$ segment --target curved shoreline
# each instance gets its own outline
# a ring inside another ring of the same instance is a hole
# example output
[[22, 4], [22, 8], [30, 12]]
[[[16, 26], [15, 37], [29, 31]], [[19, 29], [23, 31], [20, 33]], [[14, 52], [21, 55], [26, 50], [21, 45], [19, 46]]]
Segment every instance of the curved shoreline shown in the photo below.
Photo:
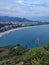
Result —
[[[4, 32], [2, 32], [0, 33], [0, 37], [4, 36], [5, 35], [11, 33], [9, 32], [14, 32], [14, 31], [26, 28], [29, 28], [33, 26], [29, 26], [27, 27], [21, 27], [13, 29], [8, 30]], [[38, 26], [39, 26], [39, 25], [38, 24]]]
[[30, 26], [28, 27], [22, 27], [13, 29], [3, 32], [0, 33], [0, 37], [4, 36], [5, 35], [10, 33], [11, 32], [22, 29], [32, 27]]

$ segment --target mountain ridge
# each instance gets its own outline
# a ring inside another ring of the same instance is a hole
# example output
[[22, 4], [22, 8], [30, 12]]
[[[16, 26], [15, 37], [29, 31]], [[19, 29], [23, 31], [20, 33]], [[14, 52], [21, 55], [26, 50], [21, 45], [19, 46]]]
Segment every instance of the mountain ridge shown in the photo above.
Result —
[[0, 16], [0, 22], [11, 22], [9, 21], [16, 22], [32, 22], [34, 21], [24, 18], [16, 17], [4, 16]]
[[7, 16], [0, 16], [0, 22], [49, 22], [49, 16], [47, 17], [44, 16], [40, 17], [35, 17], [27, 18], [19, 17]]

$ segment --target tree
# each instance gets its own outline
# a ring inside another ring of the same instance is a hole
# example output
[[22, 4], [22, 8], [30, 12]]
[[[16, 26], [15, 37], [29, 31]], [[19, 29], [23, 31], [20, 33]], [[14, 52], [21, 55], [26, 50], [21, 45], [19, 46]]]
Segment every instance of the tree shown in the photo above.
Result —
[[17, 44], [18, 47], [22, 45], [18, 44]]

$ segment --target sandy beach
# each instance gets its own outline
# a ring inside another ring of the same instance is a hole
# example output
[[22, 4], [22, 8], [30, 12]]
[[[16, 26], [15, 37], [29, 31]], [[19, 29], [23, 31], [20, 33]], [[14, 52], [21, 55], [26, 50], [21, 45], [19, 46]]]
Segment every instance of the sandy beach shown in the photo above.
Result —
[[26, 28], [30, 28], [28, 27], [20, 27], [22, 28], [17, 28], [13, 29], [3, 32], [0, 33], [0, 37], [1, 37], [11, 32], [22, 29]]

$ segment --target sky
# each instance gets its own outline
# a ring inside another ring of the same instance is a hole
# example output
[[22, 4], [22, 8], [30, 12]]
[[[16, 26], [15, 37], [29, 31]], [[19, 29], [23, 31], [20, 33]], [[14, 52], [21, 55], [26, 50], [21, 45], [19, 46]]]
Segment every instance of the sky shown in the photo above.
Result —
[[0, 0], [0, 16], [9, 16], [22, 17], [28, 18], [37, 17], [44, 17], [42, 16], [48, 17], [49, 15], [49, 0]]

